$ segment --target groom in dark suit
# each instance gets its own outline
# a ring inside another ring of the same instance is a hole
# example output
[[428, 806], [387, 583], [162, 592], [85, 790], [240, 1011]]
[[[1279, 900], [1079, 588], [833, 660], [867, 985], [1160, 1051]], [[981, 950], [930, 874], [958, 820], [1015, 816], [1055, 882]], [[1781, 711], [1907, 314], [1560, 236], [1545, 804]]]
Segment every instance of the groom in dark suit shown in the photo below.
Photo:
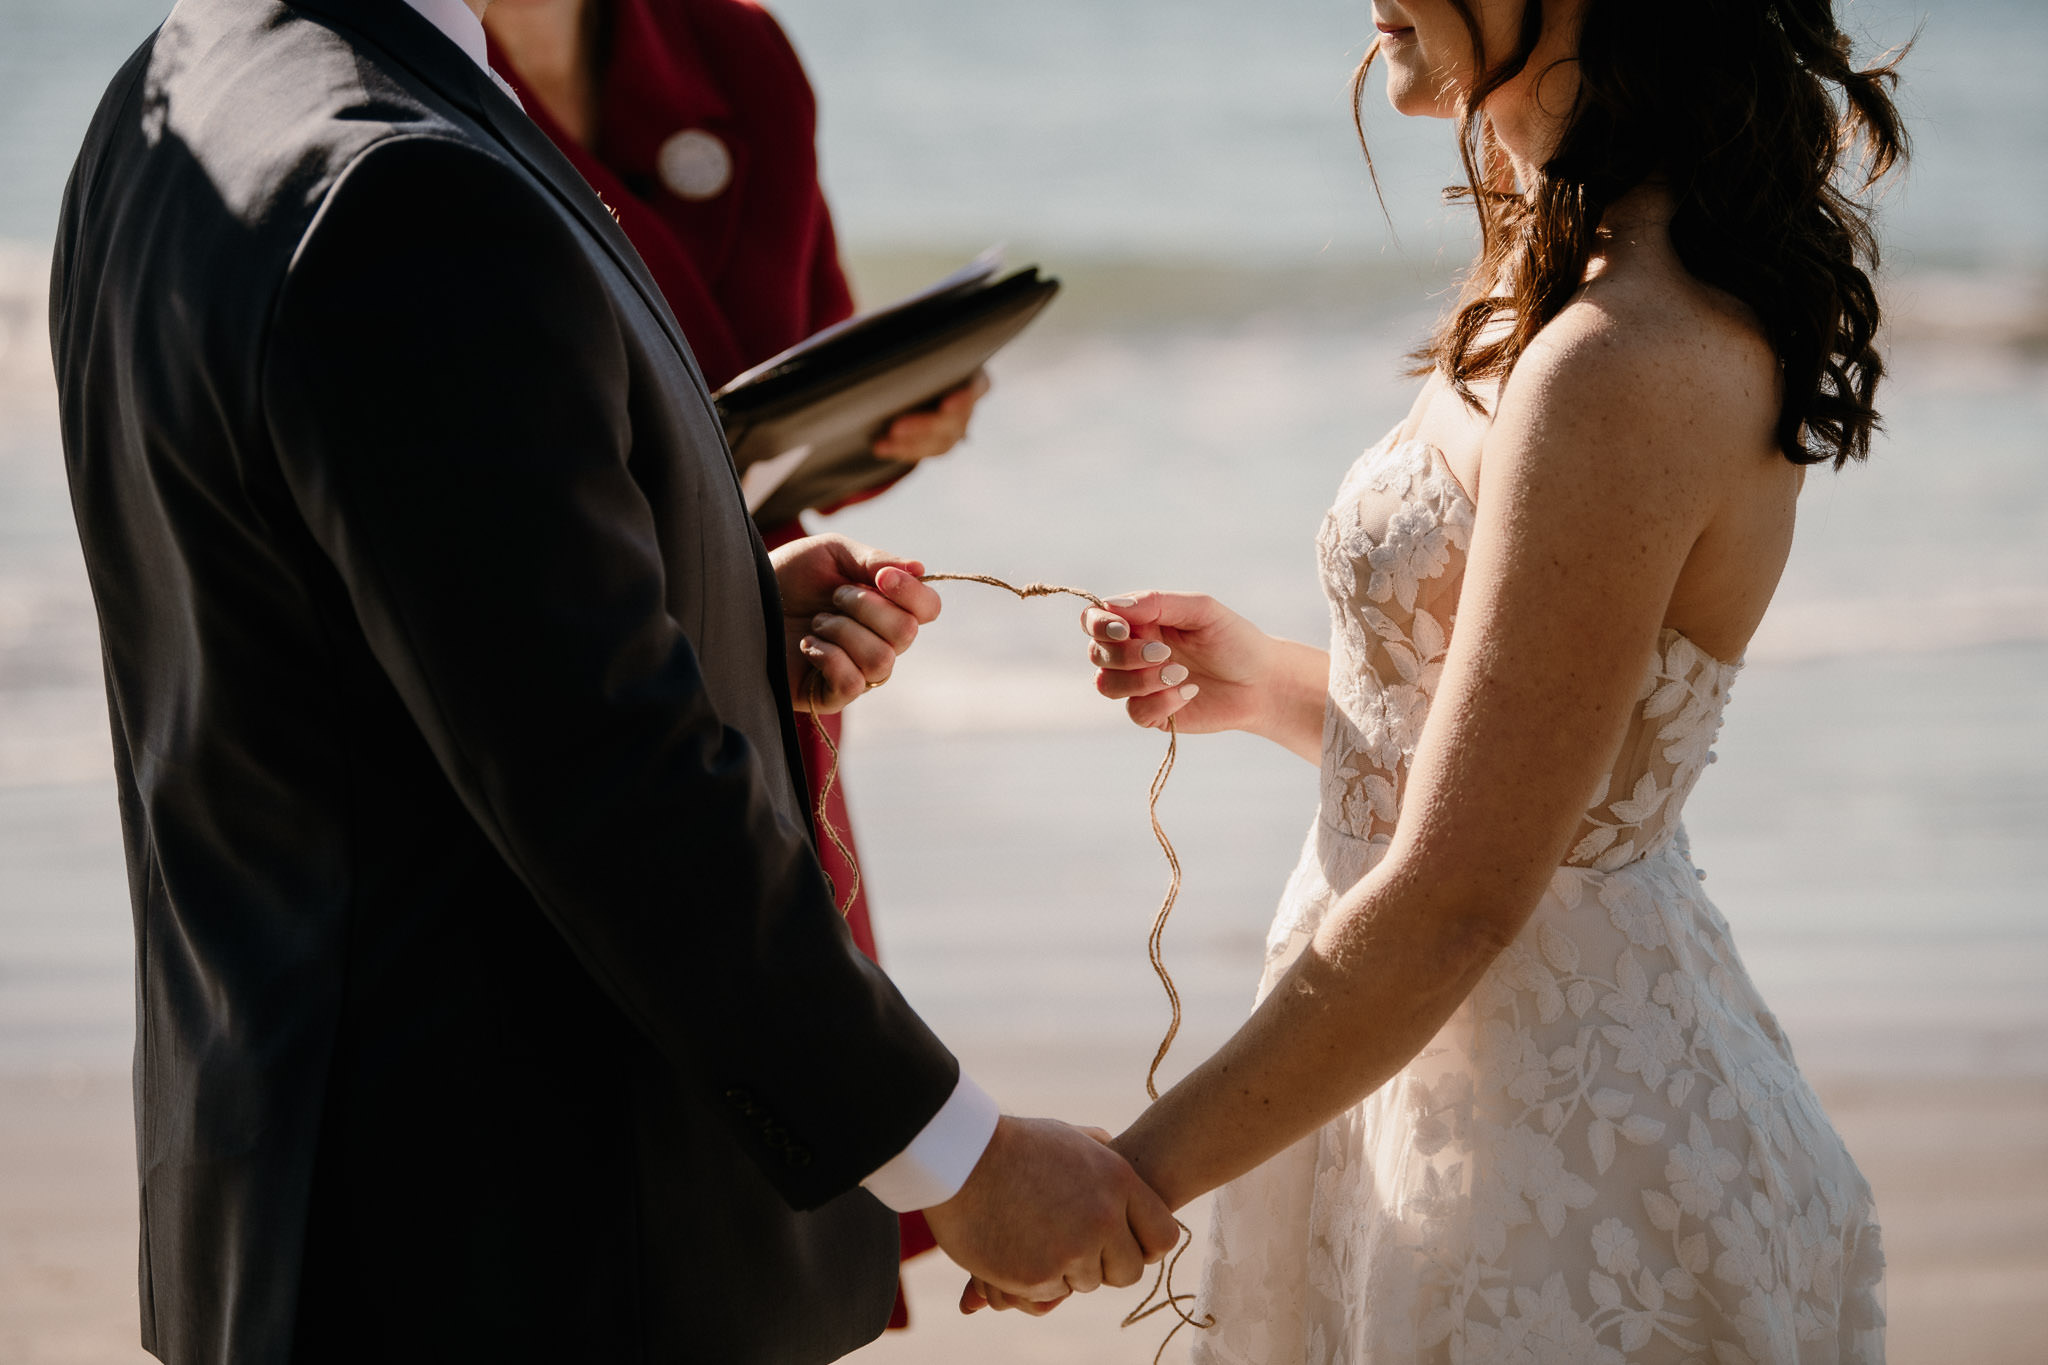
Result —
[[56, 255], [51, 318], [74, 503], [100, 616], [137, 937], [137, 1097], [143, 1344], [166, 1361], [816, 1362], [839, 1356], [879, 1332], [893, 1298], [895, 1208], [926, 1208], [943, 1245], [971, 1271], [1033, 1298], [1134, 1280], [1173, 1240], [1172, 1218], [1114, 1153], [1066, 1125], [1001, 1117], [885, 979], [852, 948], [816, 861], [793, 758], [790, 662], [817, 672], [829, 708], [883, 677], [938, 601], [909, 564], [837, 540], [804, 541], [769, 560], [752, 532], [700, 374], [642, 265], [596, 198], [484, 70], [476, 0], [185, 0], [110, 86], [71, 178]]

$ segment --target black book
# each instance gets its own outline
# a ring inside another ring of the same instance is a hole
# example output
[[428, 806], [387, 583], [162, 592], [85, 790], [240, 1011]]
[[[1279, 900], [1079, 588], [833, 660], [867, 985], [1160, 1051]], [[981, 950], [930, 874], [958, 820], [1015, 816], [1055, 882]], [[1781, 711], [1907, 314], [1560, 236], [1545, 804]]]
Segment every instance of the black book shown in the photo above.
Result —
[[828, 506], [887, 482], [905, 467], [873, 456], [869, 449], [896, 415], [933, 403], [969, 380], [994, 353], [1018, 334], [1054, 296], [1060, 285], [1031, 266], [1002, 276], [999, 255], [993, 251], [920, 293], [825, 329], [735, 378], [715, 395], [749, 508], [763, 525], [779, 524], [808, 508]]

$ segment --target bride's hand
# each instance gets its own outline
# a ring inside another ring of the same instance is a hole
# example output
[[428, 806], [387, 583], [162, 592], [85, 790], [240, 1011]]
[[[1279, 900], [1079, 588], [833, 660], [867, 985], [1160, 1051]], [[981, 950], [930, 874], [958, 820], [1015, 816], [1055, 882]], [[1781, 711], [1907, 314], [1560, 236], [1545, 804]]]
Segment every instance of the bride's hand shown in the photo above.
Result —
[[1170, 716], [1182, 731], [1201, 733], [1247, 728], [1257, 713], [1259, 687], [1272, 638], [1208, 595], [1148, 591], [1107, 599], [1110, 611], [1089, 607], [1082, 615], [1083, 628], [1090, 638], [1089, 659], [1097, 666], [1096, 689], [1105, 697], [1125, 700], [1128, 715], [1139, 725], [1161, 729]]
[[1170, 717], [1182, 732], [1207, 733], [1236, 729], [1263, 735], [1315, 760], [1321, 739], [1323, 702], [1327, 687], [1327, 657], [1321, 651], [1270, 636], [1211, 597], [1198, 594], [1148, 591], [1107, 599], [1107, 610], [1090, 607], [1082, 615], [1082, 626], [1090, 639], [1089, 658], [1098, 668], [1096, 687], [1103, 696], [1124, 700], [1132, 721], [1150, 728], [1163, 728]]
[[1048, 1301], [1036, 1301], [1000, 1290], [975, 1277], [970, 1277], [963, 1291], [959, 1306], [962, 1314], [969, 1315], [988, 1307], [999, 1311], [1017, 1310], [1034, 1317], [1042, 1317], [1052, 1312], [1067, 1300], [1070, 1294]]

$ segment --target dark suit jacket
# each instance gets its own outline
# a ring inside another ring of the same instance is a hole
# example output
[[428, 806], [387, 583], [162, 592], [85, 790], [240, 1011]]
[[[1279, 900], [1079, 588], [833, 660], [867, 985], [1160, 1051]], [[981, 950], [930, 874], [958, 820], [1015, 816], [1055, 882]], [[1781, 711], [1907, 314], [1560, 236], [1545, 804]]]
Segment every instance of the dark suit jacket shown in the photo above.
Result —
[[400, 0], [184, 0], [110, 86], [73, 173], [57, 247], [51, 319], [74, 504], [101, 619], [138, 948], [137, 1094], [143, 1343], [166, 1361], [819, 1361], [878, 1332], [892, 1302], [895, 1220], [855, 1183], [905, 1145], [950, 1094], [958, 1066], [848, 938], [817, 866], [800, 796], [775, 590], [694, 361], [640, 262], [592, 192], [477, 67]]

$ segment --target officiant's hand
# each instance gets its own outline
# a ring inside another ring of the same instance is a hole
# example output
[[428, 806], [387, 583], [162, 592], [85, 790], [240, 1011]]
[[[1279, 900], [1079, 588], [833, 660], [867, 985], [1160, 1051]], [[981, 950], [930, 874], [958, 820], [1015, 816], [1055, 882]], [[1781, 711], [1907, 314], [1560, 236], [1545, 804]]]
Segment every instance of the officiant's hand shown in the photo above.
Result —
[[911, 464], [947, 453], [965, 438], [976, 404], [990, 390], [990, 381], [985, 371], [978, 371], [967, 383], [944, 395], [935, 405], [898, 415], [883, 436], [876, 440], [870, 449], [879, 458]]
[[[953, 1199], [923, 1211], [938, 1243], [976, 1281], [1004, 1298], [1003, 1306], [1031, 1306], [1031, 1311], [1044, 1311], [1073, 1292], [1088, 1292], [1105, 1284], [1119, 1288], [1138, 1283], [1144, 1268], [1172, 1252], [1180, 1232], [1171, 1212], [1120, 1155], [1088, 1131], [1051, 1120], [1004, 1117], [967, 1182]], [[987, 1296], [975, 1294], [975, 1302], [963, 1295], [962, 1311], [974, 1311]]]
[[920, 626], [937, 618], [941, 604], [937, 592], [919, 580], [925, 568], [919, 562], [889, 555], [830, 533], [790, 542], [771, 553], [783, 607], [786, 650], [793, 698], [796, 709], [831, 714], [890, 678], [897, 658], [913, 644]]
[[1170, 717], [1183, 733], [1208, 733], [1236, 729], [1261, 734], [1318, 762], [1329, 661], [1323, 651], [1269, 635], [1213, 598], [1202, 594], [1147, 591], [1107, 599], [1108, 610], [1090, 607], [1081, 615], [1100, 694], [1124, 701], [1132, 721], [1150, 728], [1163, 728]]

